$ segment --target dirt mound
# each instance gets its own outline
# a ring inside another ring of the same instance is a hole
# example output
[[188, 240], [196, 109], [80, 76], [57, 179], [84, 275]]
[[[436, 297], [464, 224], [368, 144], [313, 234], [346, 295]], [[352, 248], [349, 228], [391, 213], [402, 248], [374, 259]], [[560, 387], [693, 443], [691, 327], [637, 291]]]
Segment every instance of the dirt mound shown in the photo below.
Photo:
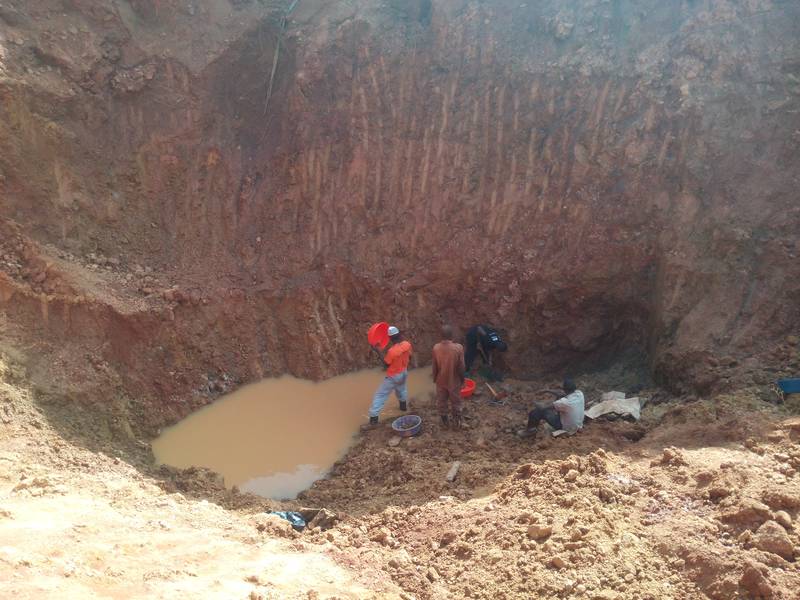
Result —
[[[670, 402], [644, 411], [648, 432], [636, 443], [625, 437], [626, 422], [592, 423], [580, 434], [567, 440], [541, 437], [532, 445], [503, 430], [523, 423], [524, 411], [491, 406], [481, 400], [469, 405], [469, 430], [455, 433], [428, 426], [422, 436], [389, 447], [390, 431], [371, 432], [355, 447], [329, 480], [317, 482], [301, 501], [325, 504], [352, 515], [334, 530], [311, 535], [321, 543], [357, 548], [359, 556], [383, 555], [386, 569], [400, 587], [420, 598], [459, 597], [715, 598], [792, 597], [800, 540], [794, 528], [800, 485], [796, 470], [788, 465], [797, 451], [790, 437], [792, 421], [771, 409], [751, 403], [745, 394], [687, 405]], [[434, 423], [433, 405], [421, 400], [413, 410]], [[461, 461], [460, 473], [451, 484], [444, 476], [454, 460]], [[731, 421], [752, 422], [757, 432], [745, 428], [729, 429]], [[710, 434], [700, 445], [695, 433], [695, 421]], [[517, 396], [541, 385], [515, 383]], [[664, 446], [662, 438], [682, 445]]]

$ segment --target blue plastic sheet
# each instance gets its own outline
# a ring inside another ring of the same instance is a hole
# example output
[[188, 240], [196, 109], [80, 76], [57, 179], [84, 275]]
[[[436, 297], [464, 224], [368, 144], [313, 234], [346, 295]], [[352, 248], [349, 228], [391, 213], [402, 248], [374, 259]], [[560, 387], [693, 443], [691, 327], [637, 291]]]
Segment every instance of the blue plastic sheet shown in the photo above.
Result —
[[278, 516], [283, 519], [288, 521], [296, 531], [302, 531], [306, 528], [306, 523], [302, 516], [298, 512], [280, 511], [274, 511], [269, 513]]

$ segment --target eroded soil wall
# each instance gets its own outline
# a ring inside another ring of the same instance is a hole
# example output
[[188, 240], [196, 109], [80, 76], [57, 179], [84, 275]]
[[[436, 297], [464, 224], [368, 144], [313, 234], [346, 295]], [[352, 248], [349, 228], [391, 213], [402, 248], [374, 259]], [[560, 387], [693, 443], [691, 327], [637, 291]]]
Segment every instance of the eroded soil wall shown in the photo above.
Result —
[[[684, 2], [517, 1], [335, 2], [301, 0], [284, 21], [289, 4], [217, 0], [200, 5], [143, 0], [135, 2], [10, 0], [0, 11], [0, 210], [29, 247], [5, 244], [3, 308], [23, 330], [81, 347], [87, 331], [42, 318], [41, 306], [62, 302], [104, 306], [98, 355], [122, 376], [126, 388], [174, 406], [187, 392], [284, 372], [319, 378], [370, 363], [362, 333], [374, 318], [389, 318], [411, 333], [423, 364], [442, 319], [466, 327], [482, 320], [507, 330], [510, 366], [521, 374], [573, 370], [633, 347], [646, 354], [655, 373], [673, 387], [705, 391], [726, 386], [738, 361], [769, 361], [775, 344], [800, 323], [797, 175], [800, 169], [800, 13], [796, 4], [769, 0]], [[55, 276], [66, 288], [47, 287]]]

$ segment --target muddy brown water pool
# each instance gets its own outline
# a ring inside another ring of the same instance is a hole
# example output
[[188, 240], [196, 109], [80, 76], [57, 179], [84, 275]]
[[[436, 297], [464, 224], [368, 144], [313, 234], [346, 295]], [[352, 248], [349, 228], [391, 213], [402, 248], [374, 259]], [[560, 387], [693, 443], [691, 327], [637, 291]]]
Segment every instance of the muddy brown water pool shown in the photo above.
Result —
[[[196, 466], [209, 468], [223, 475], [227, 486], [237, 486], [240, 490], [279, 500], [291, 499], [327, 474], [334, 462], [342, 458], [352, 444], [361, 424], [367, 421], [367, 412], [373, 395], [384, 375], [380, 370], [366, 370], [340, 376], [318, 383], [287, 376], [266, 380], [243, 387], [194, 413], [161, 434], [152, 445], [157, 462], [180, 468]], [[412, 414], [414, 399], [424, 399], [433, 389], [429, 368], [409, 372], [409, 391]], [[396, 398], [392, 395], [383, 410], [381, 420], [400, 415]]]

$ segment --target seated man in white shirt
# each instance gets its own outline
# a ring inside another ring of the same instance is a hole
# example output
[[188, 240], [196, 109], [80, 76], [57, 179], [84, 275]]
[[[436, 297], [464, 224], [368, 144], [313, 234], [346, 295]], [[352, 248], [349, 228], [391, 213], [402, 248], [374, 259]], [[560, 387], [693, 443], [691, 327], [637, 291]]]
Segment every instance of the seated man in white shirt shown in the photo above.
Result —
[[581, 429], [583, 425], [585, 402], [583, 393], [577, 389], [575, 383], [567, 377], [563, 383], [564, 396], [554, 401], [538, 405], [529, 413], [526, 429], [519, 432], [520, 437], [531, 437], [535, 436], [539, 423], [544, 420], [556, 430], [564, 430], [571, 434]]

